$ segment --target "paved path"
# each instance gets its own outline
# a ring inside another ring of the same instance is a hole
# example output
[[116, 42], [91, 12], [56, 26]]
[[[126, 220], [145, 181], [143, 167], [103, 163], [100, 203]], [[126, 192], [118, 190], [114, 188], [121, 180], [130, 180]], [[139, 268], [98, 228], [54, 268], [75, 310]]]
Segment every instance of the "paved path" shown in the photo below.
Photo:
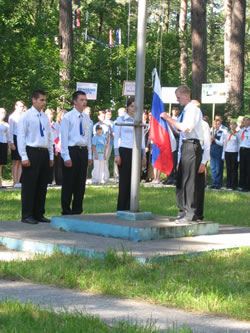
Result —
[[57, 311], [64, 311], [66, 308], [70, 313], [75, 311], [96, 316], [109, 323], [114, 321], [127, 320], [140, 324], [145, 325], [149, 322], [155, 323], [157, 328], [164, 330], [171, 328], [175, 325], [178, 327], [185, 326], [192, 329], [196, 333], [237, 333], [250, 332], [250, 323], [235, 320], [226, 318], [203, 314], [186, 312], [181, 310], [129, 300], [112, 297], [92, 295], [86, 293], [34, 284], [25, 282], [17, 282], [0, 280], [0, 300], [11, 299], [15, 299], [23, 302], [30, 302], [41, 305], [43, 307], [52, 307]]
[[51, 229], [49, 224], [41, 223], [34, 225], [25, 224], [18, 221], [0, 222], [0, 241], [6, 246], [11, 249], [29, 252], [43, 252], [49, 254], [53, 252], [55, 247], [68, 254], [76, 249], [89, 256], [96, 254], [103, 255], [108, 249], [112, 248], [122, 252], [125, 249], [139, 260], [143, 262], [153, 257], [169, 257], [177, 255], [199, 253], [216, 250], [246, 246], [250, 246], [250, 228], [237, 227], [222, 225], [220, 227], [219, 234], [215, 235], [208, 235], [193, 237], [188, 237], [147, 241], [136, 243], [126, 240], [90, 235], [85, 233], [63, 232], [59, 230]]

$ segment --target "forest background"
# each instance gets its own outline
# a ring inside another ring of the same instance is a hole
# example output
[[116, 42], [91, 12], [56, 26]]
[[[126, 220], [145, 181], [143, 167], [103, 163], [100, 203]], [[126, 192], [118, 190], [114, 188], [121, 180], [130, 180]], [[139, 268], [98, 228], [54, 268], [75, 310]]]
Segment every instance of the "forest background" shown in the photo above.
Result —
[[[0, 107], [5, 107], [8, 113], [12, 112], [17, 99], [22, 99], [30, 107], [30, 93], [36, 89], [44, 89], [47, 93], [47, 107], [71, 109], [71, 95], [76, 87], [76, 82], [89, 82], [98, 83], [98, 91], [97, 100], [88, 102], [94, 112], [94, 120], [98, 110], [109, 108], [115, 110], [125, 104], [125, 98], [122, 94], [123, 80], [135, 81], [136, 72], [136, 43], [138, 8], [138, 0], [0, 0]], [[230, 96], [227, 104], [216, 105], [216, 112], [232, 116], [249, 113], [250, 96], [249, 61], [249, 38], [245, 38], [249, 21], [249, 11], [244, 0], [148, 0], [145, 82], [145, 108], [150, 108], [152, 101], [152, 71], [155, 66], [158, 70], [163, 87], [175, 87], [185, 82], [192, 89], [193, 97], [200, 100], [201, 83], [218, 83], [227, 82]], [[202, 111], [211, 117], [212, 105], [202, 105]], [[117, 29], [121, 29], [121, 42], [115, 41]], [[113, 45], [110, 45], [109, 35], [112, 33]], [[77, 9], [81, 13], [75, 16]]]

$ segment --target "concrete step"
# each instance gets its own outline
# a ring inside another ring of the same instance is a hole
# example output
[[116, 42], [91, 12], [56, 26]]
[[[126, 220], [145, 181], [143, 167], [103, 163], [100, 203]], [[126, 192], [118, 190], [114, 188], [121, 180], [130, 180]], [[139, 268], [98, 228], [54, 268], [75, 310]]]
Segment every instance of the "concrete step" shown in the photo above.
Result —
[[73, 215], [55, 216], [51, 217], [51, 227], [62, 231], [73, 232], [86, 233], [99, 236], [110, 237], [127, 240], [135, 242], [164, 239], [169, 238], [175, 238], [217, 234], [219, 226], [218, 223], [208, 222], [209, 221], [195, 222], [185, 222], [179, 223], [171, 221], [169, 217], [157, 215], [153, 215], [151, 219], [143, 219], [133, 220], [121, 218], [114, 213], [104, 213], [100, 214]]

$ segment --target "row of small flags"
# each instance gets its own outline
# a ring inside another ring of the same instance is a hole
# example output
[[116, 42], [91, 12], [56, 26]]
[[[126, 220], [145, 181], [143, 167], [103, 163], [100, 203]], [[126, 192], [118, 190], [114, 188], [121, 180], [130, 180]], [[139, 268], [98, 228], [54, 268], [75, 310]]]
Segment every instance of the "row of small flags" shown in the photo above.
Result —
[[[115, 32], [115, 41], [113, 38], [114, 31], [115, 30], [111, 29], [109, 31], [109, 44], [104, 43], [96, 39], [89, 36], [87, 36], [87, 39], [95, 42], [105, 46], [111, 47], [118, 46], [114, 44], [122, 45], [121, 44], [121, 29], [116, 29]], [[76, 9], [74, 12], [74, 26], [76, 27], [80, 27], [80, 13], [81, 15], [80, 9]], [[88, 10], [86, 13], [86, 22], [88, 22]]]

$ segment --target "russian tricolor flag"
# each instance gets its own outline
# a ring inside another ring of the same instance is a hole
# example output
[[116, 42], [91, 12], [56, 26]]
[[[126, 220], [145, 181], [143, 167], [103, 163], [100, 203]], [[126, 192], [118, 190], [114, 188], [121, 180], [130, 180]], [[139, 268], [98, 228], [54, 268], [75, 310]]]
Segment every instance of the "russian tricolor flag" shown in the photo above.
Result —
[[164, 105], [162, 101], [161, 87], [159, 78], [156, 69], [154, 69], [155, 80], [154, 85], [154, 90], [152, 106], [152, 115], [150, 123], [150, 130], [149, 137], [152, 141], [156, 147], [154, 147], [152, 155], [152, 165], [159, 170], [164, 173], [168, 175], [170, 174], [173, 168], [173, 158], [172, 153], [176, 148], [176, 142], [173, 134], [171, 129], [167, 123], [164, 119], [160, 118], [160, 113], [165, 112]]

